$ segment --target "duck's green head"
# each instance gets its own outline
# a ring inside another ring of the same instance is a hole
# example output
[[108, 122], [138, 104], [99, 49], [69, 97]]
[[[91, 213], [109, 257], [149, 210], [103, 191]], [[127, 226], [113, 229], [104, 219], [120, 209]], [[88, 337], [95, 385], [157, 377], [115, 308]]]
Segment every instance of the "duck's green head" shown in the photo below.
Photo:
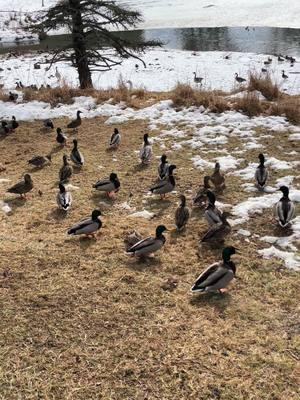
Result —
[[265, 159], [264, 155], [261, 153], [260, 153], [258, 157], [261, 165], [264, 165]]
[[169, 172], [168, 170], [169, 176], [171, 176], [173, 175], [173, 171], [177, 168], [176, 165], [170, 165], [169, 168]]
[[25, 174], [24, 177], [24, 181], [27, 183], [31, 183], [32, 181], [31, 176], [29, 174]]
[[92, 220], [97, 220], [99, 216], [103, 215], [102, 214], [100, 210], [96, 209], [94, 211], [93, 209], [92, 216]]
[[237, 249], [233, 246], [228, 246], [224, 248], [222, 253], [222, 257], [225, 262], [226, 262], [230, 261], [231, 256], [234, 254], [236, 254]]
[[62, 132], [61, 128], [57, 128], [56, 130], [57, 134], [60, 134]]
[[149, 136], [146, 132], [146, 135], [145, 133], [143, 139], [145, 144], [149, 144]]
[[161, 236], [163, 232], [167, 231], [167, 228], [163, 225], [159, 225], [158, 227], [157, 225], [156, 232], [156, 237], [160, 237]]
[[289, 188], [286, 186], [282, 186], [279, 188], [280, 189], [278, 190], [282, 192], [284, 197], [288, 197], [289, 195]]
[[78, 141], [75, 139], [73, 140], [74, 148], [77, 148], [78, 144]]
[[164, 153], [161, 157], [161, 161], [162, 163], [166, 163], [167, 159], [167, 155], [165, 154]]
[[210, 176], [204, 176], [204, 187], [208, 188], [209, 187], [210, 187], [209, 183], [210, 179]]
[[185, 207], [186, 203], [186, 199], [185, 195], [181, 194], [179, 198], [181, 203], [180, 204], [181, 207]]
[[220, 163], [218, 162], [216, 162], [215, 167], [215, 171], [219, 171], [220, 169]]
[[110, 176], [110, 181], [115, 181], [117, 178], [117, 174], [115, 173], [111, 173]]
[[114, 128], [114, 133], [115, 135], [119, 134], [119, 132], [117, 128]]

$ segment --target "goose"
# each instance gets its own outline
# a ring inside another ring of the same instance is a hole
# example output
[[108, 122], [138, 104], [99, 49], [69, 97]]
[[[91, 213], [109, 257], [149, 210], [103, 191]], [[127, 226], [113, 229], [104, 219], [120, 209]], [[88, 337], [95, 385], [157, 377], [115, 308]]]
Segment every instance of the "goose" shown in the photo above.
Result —
[[255, 172], [255, 178], [257, 186], [260, 190], [263, 190], [268, 178], [268, 171], [264, 164], [265, 162], [265, 158], [263, 154], [261, 152], [258, 157], [260, 162]]
[[70, 155], [70, 158], [71, 160], [76, 166], [81, 167], [84, 165], [84, 157], [82, 153], [78, 150], [78, 142], [75, 138], [73, 141], [73, 145], [74, 145]]
[[261, 70], [262, 73], [267, 73], [267, 69], [263, 68]]
[[268, 61], [264, 61], [264, 65], [268, 65], [267, 66], [271, 64], [272, 61], [266, 60]]
[[246, 79], [239, 76], [238, 73], [235, 73], [235, 79], [238, 83], [242, 83], [246, 81]]
[[225, 236], [231, 231], [231, 227], [227, 219], [229, 215], [229, 213], [225, 212], [224, 211], [220, 217], [221, 221], [221, 224], [218, 224], [211, 226], [204, 236], [202, 237], [201, 242], [219, 242], [224, 241]]
[[12, 132], [13, 132], [19, 127], [19, 123], [16, 121], [16, 117], [14, 116], [13, 115], [11, 121], [8, 121], [7, 124], [7, 128]]
[[220, 166], [219, 162], [216, 162], [213, 174], [210, 177], [210, 179], [214, 186], [216, 191], [222, 193], [223, 191], [226, 187], [225, 183], [225, 179], [224, 175], [220, 172]]
[[284, 79], [288, 79], [288, 75], [286, 75], [284, 70], [282, 70], [282, 78]]
[[173, 174], [174, 169], [176, 169], [176, 165], [170, 165], [168, 171], [168, 176], [164, 179], [158, 182], [153, 186], [149, 190], [154, 194], [160, 194], [161, 198], [165, 197], [166, 194], [172, 192], [174, 189], [176, 184], [175, 181]]
[[105, 178], [105, 179], [100, 180], [93, 185], [93, 188], [97, 189], [97, 190], [106, 192], [107, 196], [109, 197], [113, 197], [120, 189], [120, 182], [118, 178], [116, 173], [111, 173], [109, 179]]
[[211, 292], [218, 291], [221, 293], [225, 292], [227, 287], [231, 280], [235, 277], [236, 269], [235, 263], [231, 259], [232, 255], [236, 254], [237, 250], [234, 246], [228, 246], [223, 249], [222, 254], [222, 260], [216, 262], [211, 265], [204, 271], [200, 275], [196, 280], [191, 289], [191, 293]]
[[285, 59], [279, 55], [278, 57], [278, 61], [281, 62], [285, 61]]
[[202, 77], [197, 77], [196, 72], [193, 72], [194, 76], [194, 82], [197, 83], [202, 83], [203, 79]]
[[66, 190], [65, 186], [61, 183], [59, 183], [59, 191], [56, 198], [57, 204], [59, 208], [65, 211], [68, 211], [71, 206], [72, 202], [72, 196], [70, 192], [66, 191]]
[[18, 94], [16, 93], [9, 92], [9, 101], [15, 102], [18, 98]]
[[155, 237], [149, 237], [145, 239], [143, 239], [139, 241], [127, 250], [127, 254], [129, 255], [142, 256], [146, 256], [151, 254], [161, 249], [164, 245], [166, 241], [166, 239], [163, 234], [164, 231], [167, 231], [167, 228], [163, 225], [159, 225], [158, 227], [157, 225]]
[[273, 60], [272, 59], [272, 58], [268, 57], [268, 60], [271, 64]]
[[95, 234], [97, 230], [98, 230], [102, 227], [102, 223], [99, 217], [102, 215], [101, 211], [97, 209], [94, 209], [92, 213], [90, 218], [86, 218], [73, 225], [68, 231], [67, 233], [70, 235], [82, 235], [82, 234], [88, 237], [92, 236], [93, 237], [95, 238]]
[[208, 204], [205, 210], [205, 217], [209, 225], [217, 227], [222, 225], [222, 214], [220, 210], [215, 206], [216, 197], [215, 197], [214, 193], [209, 190], [207, 190], [207, 196]]
[[77, 117], [76, 119], [71, 121], [67, 126], [68, 129], [74, 129], [72, 130], [77, 131], [79, 126], [81, 125], [81, 119], [80, 114], [82, 113], [81, 111], [77, 111]]
[[140, 151], [140, 159], [142, 164], [149, 164], [152, 154], [152, 147], [149, 141], [149, 136], [148, 134], [144, 134], [143, 140], [144, 140], [143, 146]]
[[45, 166], [50, 164], [51, 162], [51, 156], [50, 154], [46, 156], [35, 156], [27, 162], [30, 163], [28, 164], [35, 166], [33, 167], [41, 168]]
[[202, 208], [206, 205], [207, 195], [207, 191], [212, 188], [211, 187], [209, 184], [210, 176], [204, 176], [203, 182], [203, 186], [202, 186], [199, 188], [197, 193], [193, 199], [193, 206], [199, 207]]
[[183, 195], [181, 195], [180, 198], [180, 204], [175, 213], [175, 224], [178, 231], [182, 230], [186, 225], [188, 221], [190, 216], [190, 212], [188, 208], [187, 206], [186, 208], [186, 197]]
[[26, 198], [26, 194], [32, 190], [33, 188], [33, 182], [31, 177], [29, 174], [25, 174], [24, 176], [24, 180], [20, 182], [19, 182], [7, 190], [7, 192], [11, 193], [18, 194], [23, 198]]
[[63, 134], [61, 128], [57, 128], [56, 133], [57, 131], [56, 142], [62, 146], [65, 146], [67, 143], [67, 136]]
[[55, 76], [60, 83], [61, 80], [61, 74], [59, 72], [57, 66], [56, 69]]
[[60, 182], [64, 182], [68, 181], [71, 177], [73, 173], [73, 169], [71, 165], [69, 165], [66, 154], [63, 157], [63, 165], [60, 169], [59, 174], [59, 178]]
[[294, 203], [290, 200], [289, 195], [289, 188], [285, 186], [282, 186], [278, 189], [282, 192], [283, 196], [275, 206], [274, 211], [275, 217], [279, 225], [284, 228], [289, 226], [291, 221], [295, 216], [295, 207]]
[[160, 180], [161, 180], [165, 179], [168, 173], [169, 165], [167, 159], [167, 157], [164, 153], [161, 157], [161, 161], [158, 168], [158, 176]]
[[10, 131], [7, 125], [8, 125], [6, 121], [1, 121], [0, 132], [0, 134], [9, 134]]
[[47, 119], [43, 121], [43, 124], [44, 128], [49, 129], [54, 129], [54, 125], [51, 119]]
[[111, 149], [115, 149], [119, 147], [121, 139], [121, 136], [117, 128], [115, 128], [113, 133], [111, 137], [109, 146]]

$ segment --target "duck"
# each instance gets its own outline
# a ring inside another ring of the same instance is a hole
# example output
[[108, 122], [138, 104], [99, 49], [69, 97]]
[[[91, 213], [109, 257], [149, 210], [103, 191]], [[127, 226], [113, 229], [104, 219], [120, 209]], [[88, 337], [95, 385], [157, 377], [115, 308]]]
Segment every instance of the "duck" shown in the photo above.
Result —
[[234, 246], [228, 246], [223, 249], [222, 254], [222, 260], [216, 262], [211, 265], [199, 275], [191, 289], [191, 293], [215, 292], [224, 293], [228, 285], [236, 275], [236, 267], [235, 263], [231, 259], [232, 255], [236, 254], [237, 250]]
[[56, 141], [59, 145], [64, 146], [67, 144], [67, 137], [64, 133], [63, 135], [61, 128], [58, 127], [56, 130], [57, 134], [56, 139]]
[[76, 119], [71, 121], [67, 126], [68, 129], [74, 129], [72, 130], [77, 131], [79, 126], [81, 125], [81, 119], [80, 114], [82, 114], [82, 112], [78, 110], [77, 112], [77, 116]]
[[281, 186], [278, 191], [281, 191], [283, 195], [281, 199], [279, 200], [275, 206], [274, 211], [275, 217], [279, 225], [283, 228], [285, 228], [289, 226], [291, 221], [295, 216], [295, 207], [294, 203], [290, 200], [289, 195], [289, 188], [286, 186]]
[[186, 207], [186, 199], [185, 195], [181, 195], [180, 198], [180, 204], [175, 213], [175, 224], [178, 231], [182, 230], [186, 225], [188, 221], [190, 216], [190, 212], [188, 207]]
[[158, 167], [158, 174], [159, 180], [162, 180], [166, 178], [168, 173], [169, 165], [167, 159], [167, 155], [163, 154], [161, 157], [161, 161]]
[[235, 79], [238, 83], [242, 83], [246, 81], [246, 79], [239, 76], [238, 73], [235, 73]]
[[44, 156], [35, 156], [27, 162], [30, 163], [28, 164], [35, 166], [33, 167], [41, 168], [45, 166], [50, 164], [51, 162], [51, 154]]
[[14, 132], [16, 128], [17, 129], [19, 127], [19, 123], [17, 121], [15, 116], [12, 116], [12, 117], [11, 121], [8, 121], [7, 124], [7, 128], [8, 128], [10, 132]]
[[282, 62], [286, 60], [281, 56], [279, 55], [277, 58], [279, 62]]
[[210, 180], [213, 184], [215, 188], [216, 191], [222, 193], [223, 191], [226, 187], [225, 183], [225, 179], [224, 175], [220, 172], [220, 166], [219, 162], [216, 162], [213, 174], [210, 176]]
[[78, 142], [75, 138], [73, 141], [73, 145], [74, 145], [70, 155], [70, 158], [71, 160], [76, 166], [81, 167], [84, 165], [84, 157], [82, 153], [78, 150]]
[[57, 202], [58, 207], [64, 211], [68, 211], [71, 206], [72, 202], [72, 196], [70, 192], [66, 191], [66, 190], [65, 186], [61, 183], [59, 183], [59, 191], [57, 194], [56, 200]]
[[121, 136], [118, 129], [116, 128], [115, 128], [113, 133], [111, 137], [109, 147], [112, 149], [117, 149], [119, 147], [121, 139]]
[[18, 98], [18, 94], [16, 93], [9, 92], [9, 98], [8, 96], [9, 101], [15, 102]]
[[71, 165], [69, 165], [68, 160], [66, 155], [64, 155], [63, 158], [63, 165], [60, 169], [59, 174], [59, 179], [61, 183], [68, 181], [71, 177], [73, 173], [73, 169]]
[[150, 188], [151, 193], [156, 194], [160, 194], [161, 198], [165, 197], [166, 194], [172, 192], [174, 189], [176, 185], [175, 179], [173, 175], [173, 171], [176, 169], [176, 165], [170, 165], [168, 169], [168, 175], [165, 179], [161, 180], [155, 184], [155, 185]]
[[166, 239], [164, 235], [163, 236], [163, 232], [167, 231], [167, 228], [163, 225], [159, 225], [158, 227], [157, 225], [155, 237], [149, 237], [145, 239], [143, 239], [139, 241], [127, 250], [127, 254], [129, 255], [142, 256], [146, 256], [158, 251], [163, 247], [166, 241]]
[[98, 181], [93, 185], [93, 188], [97, 189], [97, 190], [106, 192], [107, 196], [110, 197], [114, 197], [114, 196], [120, 189], [120, 182], [116, 173], [111, 173], [109, 179], [106, 178]]
[[227, 219], [228, 218], [230, 214], [226, 212], [223, 212], [220, 217], [221, 221], [221, 224], [217, 223], [216, 225], [212, 225], [202, 238], [200, 242], [223, 242], [226, 235], [231, 231], [231, 227]]
[[95, 209], [92, 213], [90, 218], [86, 218], [73, 225], [68, 231], [67, 233], [70, 235], [82, 235], [82, 234], [88, 237], [92, 237], [91, 236], [95, 238], [95, 234], [102, 226], [102, 222], [99, 217], [102, 215], [101, 211], [97, 209]]
[[59, 72], [57, 66], [56, 69], [55, 76], [60, 83], [61, 80], [61, 74]]
[[194, 76], [194, 82], [197, 83], [202, 83], [203, 79], [202, 77], [197, 77], [196, 72], [193, 72]]
[[263, 190], [268, 178], [268, 171], [264, 164], [265, 162], [265, 158], [263, 154], [261, 152], [258, 157], [260, 162], [259, 163], [258, 167], [256, 169], [255, 174], [255, 178], [257, 186], [259, 190]]
[[51, 119], [47, 119], [43, 121], [43, 124], [44, 128], [49, 129], [54, 129], [54, 125]]
[[9, 134], [10, 131], [7, 125], [8, 125], [6, 121], [1, 121], [0, 132], [0, 134]]
[[207, 198], [208, 202], [207, 206], [205, 210], [205, 217], [210, 227], [211, 226], [215, 226], [213, 227], [221, 226], [222, 224], [222, 214], [221, 212], [215, 205], [216, 198], [214, 193], [208, 189], [207, 194]]
[[267, 73], [267, 69], [263, 68], [261, 68], [261, 72], [263, 73]]
[[24, 180], [20, 182], [19, 182], [7, 190], [7, 192], [17, 194], [19, 194], [21, 197], [26, 199], [26, 194], [32, 190], [33, 188], [33, 182], [31, 177], [29, 174], [25, 174], [24, 176]]
[[269, 60], [268, 60], [266, 61], [264, 61], [264, 65], [269, 65], [273, 62]]
[[143, 138], [144, 141], [143, 146], [140, 151], [140, 159], [142, 164], [149, 164], [152, 154], [152, 147], [149, 141], [149, 135], [146, 133]]
[[284, 79], [288, 79], [288, 75], [286, 75], [284, 70], [282, 70], [282, 78]]
[[211, 187], [209, 183], [210, 179], [210, 176], [204, 176], [203, 181], [203, 186], [200, 186], [194, 198], [193, 199], [193, 206], [202, 208], [206, 205], [207, 195], [207, 191], [211, 189]]

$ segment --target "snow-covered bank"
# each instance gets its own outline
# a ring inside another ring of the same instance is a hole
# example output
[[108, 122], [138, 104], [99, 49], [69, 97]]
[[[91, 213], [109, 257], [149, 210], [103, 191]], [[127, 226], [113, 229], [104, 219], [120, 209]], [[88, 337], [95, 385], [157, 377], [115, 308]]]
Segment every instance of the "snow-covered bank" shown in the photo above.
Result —
[[[122, 65], [114, 67], [110, 71], [94, 73], [93, 80], [96, 88], [105, 88], [117, 87], [121, 75], [123, 80], [134, 87], [142, 87], [151, 91], [167, 91], [173, 89], [178, 82], [187, 83], [197, 86], [193, 80], [193, 72], [204, 78], [201, 88], [222, 90], [227, 92], [240, 86], [234, 79], [234, 74], [238, 73], [242, 77], [248, 78], [250, 72], [260, 72], [268, 55], [248, 53], [202, 52], [193, 52], [177, 50], [155, 49], [146, 52], [142, 57], [147, 65], [145, 69], [141, 63], [136, 69], [136, 59], [125, 59]], [[34, 64], [45, 60], [46, 56], [34, 54], [12, 58], [1, 57], [1, 65], [3, 69], [0, 75], [0, 81], [6, 89], [14, 89], [17, 81], [21, 80], [23, 84], [27, 86], [33, 84], [38, 86], [50, 84], [53, 88], [59, 84], [55, 72], [54, 65], [48, 72], [46, 64], [41, 64], [41, 69], [34, 69]], [[296, 62], [292, 68], [288, 62], [278, 62], [276, 57], [272, 57], [273, 61], [268, 70], [273, 80], [278, 83], [281, 90], [290, 94], [300, 94], [300, 62]], [[78, 79], [76, 70], [66, 63], [58, 63], [57, 67], [63, 80], [72, 86], [78, 86]], [[281, 75], [283, 68], [288, 76], [288, 79], [283, 79]], [[229, 59], [224, 58], [229, 55]]]

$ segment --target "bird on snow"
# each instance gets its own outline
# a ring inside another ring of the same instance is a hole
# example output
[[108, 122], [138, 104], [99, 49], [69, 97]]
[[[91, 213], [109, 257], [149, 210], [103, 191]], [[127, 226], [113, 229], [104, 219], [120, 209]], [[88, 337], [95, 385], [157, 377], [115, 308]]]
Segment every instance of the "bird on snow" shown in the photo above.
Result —
[[213, 173], [210, 177], [210, 179], [214, 186], [216, 191], [222, 193], [223, 191], [226, 187], [225, 183], [225, 179], [224, 175], [220, 172], [220, 165], [218, 162], [215, 164], [215, 168]]
[[232, 246], [228, 246], [223, 249], [222, 256], [222, 260], [216, 262], [209, 266], [206, 270], [202, 272], [193, 285], [191, 289], [192, 293], [211, 292], [218, 291], [221, 293], [227, 291], [225, 289], [233, 278], [235, 277], [236, 269], [235, 263], [231, 260], [231, 256], [235, 254], [237, 249]]
[[111, 137], [109, 147], [112, 149], [117, 149], [120, 144], [121, 138], [121, 136], [117, 128], [115, 128], [113, 133]]
[[31, 177], [29, 174], [25, 174], [24, 176], [24, 180], [20, 182], [19, 182], [7, 190], [7, 192], [11, 193], [18, 194], [23, 198], [26, 198], [26, 194], [32, 190], [33, 188], [33, 182]]
[[90, 218], [86, 218], [73, 225], [68, 231], [67, 233], [70, 235], [82, 235], [82, 234], [88, 237], [93, 236], [91, 237], [95, 237], [95, 235], [96, 231], [100, 229], [102, 227], [102, 223], [99, 217], [102, 215], [101, 211], [96, 209], [95, 210], [94, 209]]
[[193, 199], [193, 206], [199, 207], [202, 208], [206, 205], [207, 195], [207, 191], [211, 189], [211, 187], [209, 184], [210, 176], [204, 176], [203, 182], [203, 186], [200, 186], [194, 198]]
[[84, 157], [82, 153], [78, 150], [78, 142], [75, 138], [73, 141], [73, 148], [71, 152], [70, 157], [71, 160], [76, 166], [81, 167], [84, 165]]
[[167, 157], [164, 153], [161, 157], [161, 161], [158, 168], [158, 175], [160, 180], [165, 179], [168, 173], [169, 165], [167, 159]]
[[71, 206], [72, 202], [72, 196], [70, 192], [66, 191], [66, 190], [65, 186], [61, 183], [59, 183], [59, 191], [56, 198], [57, 204], [59, 208], [65, 211], [68, 211]]
[[282, 70], [282, 78], [284, 79], [288, 79], [288, 75], [286, 75], [284, 70]]
[[220, 210], [215, 206], [216, 197], [215, 197], [214, 193], [209, 190], [207, 192], [207, 196], [208, 204], [205, 210], [205, 217], [207, 221], [210, 226], [221, 226], [222, 222], [222, 217], [221, 219], [222, 214]]
[[190, 216], [190, 212], [188, 208], [187, 206], [186, 208], [186, 197], [183, 195], [181, 195], [180, 198], [180, 204], [175, 213], [175, 224], [178, 231], [182, 230], [186, 225], [188, 221]]
[[47, 119], [43, 121], [43, 125], [45, 129], [54, 129], [54, 125], [51, 119]]
[[77, 111], [77, 117], [76, 119], [71, 121], [67, 126], [68, 129], [74, 129], [72, 130], [77, 131], [79, 126], [81, 125], [81, 119], [80, 114], [82, 113], [81, 111]]
[[142, 164], [147, 164], [150, 162], [152, 154], [152, 147], [149, 141], [149, 135], [145, 133], [143, 138], [144, 142], [143, 145], [140, 151], [140, 159]]
[[193, 72], [194, 76], [194, 82], [196, 83], [200, 83], [201, 84], [203, 80], [203, 78], [201, 77], [197, 77], [196, 72]]
[[60, 182], [64, 182], [68, 181], [71, 177], [73, 173], [73, 169], [71, 165], [69, 165], [68, 160], [66, 155], [64, 155], [63, 158], [63, 165], [60, 169], [59, 174], [59, 178]]
[[56, 142], [62, 146], [65, 146], [67, 142], [67, 137], [64, 133], [63, 135], [61, 128], [57, 128], [56, 133], [57, 131]]
[[14, 116], [11, 117], [13, 118], [9, 121], [7, 121], [7, 125], [6, 125], [10, 132], [14, 132], [16, 128], [17, 129], [19, 127], [19, 123], [16, 121], [16, 117]]
[[93, 185], [93, 188], [97, 189], [97, 190], [106, 192], [107, 196], [109, 197], [113, 197], [120, 189], [120, 182], [118, 178], [116, 173], [111, 173], [109, 178], [107, 178], [100, 180]]
[[246, 79], [239, 76], [238, 73], [235, 73], [235, 79], [238, 83], [242, 83], [246, 81]]
[[281, 191], [283, 195], [281, 199], [279, 200], [275, 206], [274, 211], [275, 217], [280, 226], [284, 228], [289, 226], [291, 221], [295, 216], [295, 207], [294, 203], [290, 200], [289, 195], [289, 188], [285, 186], [282, 186], [278, 189]]
[[260, 189], [258, 190], [263, 190], [268, 178], [268, 171], [264, 164], [265, 162], [265, 158], [263, 154], [261, 152], [258, 157], [260, 162], [257, 168], [256, 169], [255, 174], [256, 186]]
[[9, 101], [15, 102], [18, 98], [18, 94], [16, 93], [9, 92]]
[[174, 169], [176, 169], [176, 165], [170, 165], [168, 169], [168, 177], [167, 175], [165, 179], [159, 181], [150, 188], [150, 191], [154, 194], [160, 194], [161, 198], [165, 197], [166, 194], [171, 192], [174, 190], [176, 183], [173, 174]]
[[41, 168], [45, 166], [50, 164], [51, 162], [51, 154], [44, 156], [35, 156], [27, 162], [30, 163], [28, 164], [35, 166], [33, 167]]
[[149, 237], [145, 239], [143, 239], [139, 241], [127, 250], [127, 254], [131, 255], [140, 256], [146, 256], [152, 254], [157, 251], [161, 249], [164, 245], [166, 241], [166, 239], [163, 234], [164, 231], [167, 231], [167, 228], [163, 225], [159, 225], [156, 229], [156, 233], [155, 237]]

